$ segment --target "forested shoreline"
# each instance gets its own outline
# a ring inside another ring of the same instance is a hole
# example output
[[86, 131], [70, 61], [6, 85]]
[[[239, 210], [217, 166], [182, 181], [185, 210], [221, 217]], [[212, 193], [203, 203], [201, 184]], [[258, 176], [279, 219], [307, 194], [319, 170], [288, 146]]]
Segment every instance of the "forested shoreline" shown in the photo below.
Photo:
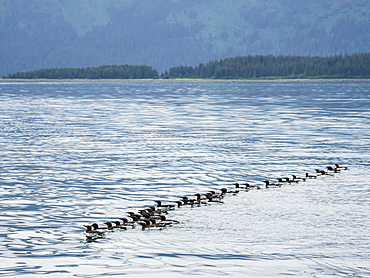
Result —
[[289, 78], [293, 79], [310, 78], [370, 78], [370, 53], [360, 53], [362, 54], [343, 55], [339, 55], [324, 57], [296, 56], [274, 56], [270, 55], [264, 56], [262, 55], [237, 57], [214, 61], [194, 67], [174, 67], [169, 70], [168, 74], [164, 73], [163, 77], [167, 76], [170, 78], [204, 78], [227, 79], [247, 79], [270, 78]]
[[245, 56], [224, 59], [212, 61], [205, 64], [202, 63], [195, 67], [189, 66], [183, 66], [173, 67], [159, 75], [157, 71], [150, 66], [122, 65], [111, 65], [95, 67], [79, 68], [51, 68], [11, 74], [3, 78], [14, 79], [156, 79], [160, 78], [165, 79], [180, 79], [184, 78], [201, 79], [280, 79], [284, 78], [293, 79], [327, 78], [334, 79], [365, 79], [370, 78], [370, 53], [358, 53], [360, 54], [325, 56], [327, 57], [295, 56], [279, 56], [267, 55]]
[[41, 69], [32, 71], [24, 72], [18, 72], [14, 74], [10, 74], [7, 78], [24, 79], [146, 79], [151, 78], [158, 77], [158, 72], [149, 66], [118, 65], [108, 65], [104, 66], [81, 68], [57, 68]]

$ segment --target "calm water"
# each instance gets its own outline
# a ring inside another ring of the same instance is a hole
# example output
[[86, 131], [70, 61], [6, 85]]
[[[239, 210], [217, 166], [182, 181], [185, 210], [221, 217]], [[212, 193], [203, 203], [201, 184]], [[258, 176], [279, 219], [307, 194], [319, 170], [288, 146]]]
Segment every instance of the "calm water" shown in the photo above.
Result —
[[[244, 277], [283, 277], [292, 276], [315, 277], [370, 277], [370, 176], [369, 172], [370, 150], [370, 82], [269, 82], [265, 83], [197, 82], [0, 82], [0, 220], [0, 277], [7, 277], [211, 277], [223, 276]], [[223, 205], [212, 205], [190, 209], [184, 208], [171, 212], [170, 216], [182, 223], [159, 231], [142, 231], [138, 229], [108, 233], [105, 238], [89, 243], [84, 236], [82, 224], [99, 223], [127, 216], [126, 212], [153, 205], [156, 198], [170, 203], [182, 196], [233, 187], [235, 181], [261, 185], [263, 180], [294, 174], [302, 175], [335, 163], [346, 165], [351, 169], [336, 175], [280, 188], [241, 192], [236, 196], [225, 197]]]

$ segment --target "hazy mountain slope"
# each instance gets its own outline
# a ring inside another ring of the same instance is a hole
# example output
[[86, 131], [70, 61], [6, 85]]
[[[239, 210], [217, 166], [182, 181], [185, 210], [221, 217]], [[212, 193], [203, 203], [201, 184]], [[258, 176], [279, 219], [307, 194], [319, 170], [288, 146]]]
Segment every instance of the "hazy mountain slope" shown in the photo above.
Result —
[[345, 53], [366, 52], [370, 51], [370, 0], [315, 0], [307, 1], [285, 0], [232, 0], [228, 1], [214, 0], [137, 0], [1, 0], [0, 5], [0, 76], [19, 71], [36, 69], [44, 67], [75, 67], [96, 66], [104, 64], [143, 64], [150, 65], [161, 72], [172, 66], [185, 65], [193, 65], [215, 59], [253, 54], [272, 54], [327, 55]]

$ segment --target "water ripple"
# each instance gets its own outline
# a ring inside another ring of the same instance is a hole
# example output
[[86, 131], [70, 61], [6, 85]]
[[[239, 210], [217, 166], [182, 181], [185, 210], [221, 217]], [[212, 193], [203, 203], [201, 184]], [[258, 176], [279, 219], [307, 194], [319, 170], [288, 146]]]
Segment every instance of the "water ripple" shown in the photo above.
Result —
[[[130, 277], [159, 276], [183, 277], [193, 275], [211, 277], [228, 275], [237, 277], [296, 276], [316, 277], [341, 276], [370, 277], [368, 261], [370, 247], [369, 224], [366, 220], [369, 214], [368, 162], [370, 154], [369, 117], [369, 82], [84, 82], [0, 82], [0, 176], [1, 180], [0, 195], [0, 256], [1, 260], [0, 273], [2, 277], [118, 277], [126, 275]], [[108, 233], [98, 241], [87, 242], [83, 234], [83, 224], [112, 220], [125, 216], [130, 211], [154, 204], [155, 198], [170, 202], [182, 196], [233, 186], [234, 182], [261, 184], [265, 180], [297, 173], [301, 175], [334, 163], [349, 165], [351, 169], [336, 175], [273, 190], [258, 190], [227, 197], [224, 204], [172, 211], [170, 216], [182, 223], [161, 231], [142, 231], [138, 229]]]

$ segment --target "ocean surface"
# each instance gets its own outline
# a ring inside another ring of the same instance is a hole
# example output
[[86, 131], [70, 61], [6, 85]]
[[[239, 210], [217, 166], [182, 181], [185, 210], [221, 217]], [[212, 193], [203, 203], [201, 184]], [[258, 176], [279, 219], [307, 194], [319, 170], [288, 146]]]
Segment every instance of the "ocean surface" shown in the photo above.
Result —
[[[370, 81], [307, 82], [32, 82], [3, 82], [0, 88], [0, 277], [296, 277], [370, 277]], [[127, 216], [127, 211], [135, 211], [155, 204], [154, 199], [172, 204], [181, 197], [214, 190], [218, 192], [222, 187], [233, 188], [235, 182], [263, 185], [263, 180], [275, 181], [279, 177], [310, 174], [335, 163], [348, 166], [349, 170], [312, 180], [270, 189], [254, 190], [224, 197], [224, 203], [191, 208], [180, 208], [170, 212], [168, 217], [182, 222], [162, 230], [133, 230], [108, 232], [102, 239], [90, 241], [85, 238], [83, 225], [108, 221]]]

